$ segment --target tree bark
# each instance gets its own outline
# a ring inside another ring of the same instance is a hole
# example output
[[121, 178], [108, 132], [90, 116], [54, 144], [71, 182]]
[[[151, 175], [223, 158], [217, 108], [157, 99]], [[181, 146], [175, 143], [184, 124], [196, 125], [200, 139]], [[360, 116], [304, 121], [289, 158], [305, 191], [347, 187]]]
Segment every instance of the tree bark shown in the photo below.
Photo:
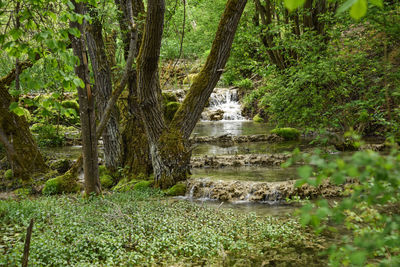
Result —
[[247, 0], [229, 0], [221, 19], [218, 28], [211, 50], [204, 67], [194, 81], [185, 100], [168, 127], [165, 123], [161, 109], [161, 92], [158, 77], [158, 65], [163, 27], [163, 22], [165, 7], [163, 0], [149, 0], [148, 5], [145, 30], [138, 60], [138, 82], [140, 105], [142, 115], [150, 147], [156, 187], [167, 188], [186, 178], [189, 173], [189, 165], [191, 152], [188, 148], [188, 139], [196, 124], [210, 96], [222, 73], [228, 58], [235, 33]]
[[[14, 113], [9, 111], [9, 107], [12, 101], [13, 101], [11, 96], [8, 92], [8, 88], [15, 79], [17, 70], [13, 69], [8, 75], [0, 79], [0, 142], [5, 148], [7, 157], [13, 171], [14, 176], [22, 179], [27, 180], [36, 173], [42, 173], [47, 171], [48, 169], [34, 139], [29, 130], [29, 125], [24, 116], [19, 116]], [[21, 71], [33, 65], [29, 62], [18, 62], [18, 69]]]
[[[109, 62], [108, 61], [102, 34], [102, 25], [98, 18], [97, 13], [93, 7], [91, 11], [93, 19], [92, 24], [88, 25], [86, 35], [89, 55], [91, 60], [95, 83], [97, 114], [99, 121], [104, 114], [108, 101], [112, 95], [112, 74]], [[105, 164], [108, 169], [113, 172], [117, 171], [118, 167], [122, 166], [122, 151], [121, 136], [119, 128], [119, 115], [118, 110], [115, 105], [112, 109], [110, 117], [105, 129], [102, 134], [104, 149], [104, 154]]]
[[[138, 98], [137, 77], [136, 69], [132, 68], [129, 74], [129, 78], [127, 84], [128, 90], [127, 109], [124, 113], [125, 119], [125, 126], [122, 134], [123, 146], [123, 166], [128, 169], [129, 173], [136, 175], [141, 174], [150, 175], [152, 171], [152, 166], [147, 138], [143, 122], [141, 117]], [[141, 21], [144, 14], [144, 5], [142, 0], [116, 0], [116, 3], [121, 13], [119, 21], [124, 47], [124, 53], [125, 59], [128, 57], [130, 36], [132, 33], [136, 35], [137, 41], [137, 45], [135, 49], [135, 58], [138, 54], [143, 32], [143, 24], [138, 24], [135, 29], [129, 29], [133, 19], [136, 21]]]
[[[84, 37], [85, 35], [84, 22], [81, 24], [74, 22], [70, 22], [70, 28], [77, 28], [81, 33], [80, 38], [70, 35], [71, 44], [75, 55], [79, 60], [79, 65], [75, 66], [75, 73], [84, 83], [84, 87], [77, 87], [80, 106], [80, 114], [82, 134], [83, 158], [83, 164], [85, 184], [85, 191], [88, 196], [92, 193], [99, 194], [101, 193], [101, 187], [99, 179], [96, 129], [95, 110], [94, 96], [90, 84], [88, 61]], [[72, 0], [76, 13], [80, 14], [84, 14], [84, 7], [83, 3], [76, 3], [75, 0]]]

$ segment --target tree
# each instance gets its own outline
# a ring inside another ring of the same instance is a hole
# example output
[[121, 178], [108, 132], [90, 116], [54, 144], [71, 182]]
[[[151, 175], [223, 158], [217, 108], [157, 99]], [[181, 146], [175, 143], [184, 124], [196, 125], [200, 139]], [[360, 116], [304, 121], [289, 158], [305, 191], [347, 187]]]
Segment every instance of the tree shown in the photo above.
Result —
[[[99, 178], [98, 165], [97, 139], [96, 132], [95, 107], [95, 101], [90, 82], [88, 60], [86, 49], [86, 45], [84, 37], [85, 33], [85, 22], [83, 19], [82, 23], [75, 21], [70, 21], [70, 27], [76, 29], [81, 34], [74, 35], [70, 34], [69, 36], [74, 53], [75, 56], [79, 59], [79, 63], [75, 68], [76, 75], [83, 81], [82, 85], [77, 87], [80, 107], [81, 130], [82, 134], [83, 158], [83, 165], [85, 181], [85, 191], [87, 195], [94, 193], [98, 194], [101, 193], [101, 187]], [[84, 14], [84, 3], [78, 3], [73, 0], [74, 10], [79, 16]]]
[[[28, 123], [22, 114], [18, 115], [10, 110], [9, 108], [13, 100], [12, 96], [8, 93], [8, 88], [15, 79], [17, 74], [17, 69], [15, 68], [9, 72], [9, 74], [0, 79], [0, 142], [4, 147], [6, 151], [7, 157], [13, 171], [14, 177], [18, 177], [27, 180], [36, 173], [42, 173], [48, 170], [48, 169], [35, 141], [30, 132]], [[33, 65], [30, 61], [18, 62], [18, 69], [21, 71]], [[17, 108], [13, 110], [19, 110]]]
[[[88, 24], [86, 28], [86, 37], [88, 50], [92, 66], [92, 70], [94, 75], [96, 96], [97, 116], [100, 120], [103, 115], [108, 101], [112, 94], [112, 76], [110, 63], [107, 57], [106, 50], [103, 38], [103, 27], [95, 7], [88, 7], [92, 20], [91, 24]], [[118, 109], [114, 106], [105, 129], [102, 135], [104, 147], [104, 154], [105, 166], [111, 171], [116, 171], [122, 164], [122, 151], [121, 134], [119, 128], [119, 114]]]
[[163, 28], [165, 5], [164, 0], [149, 0], [147, 7], [147, 14], [144, 34], [137, 62], [138, 83], [140, 108], [148, 139], [152, 161], [156, 186], [166, 188], [186, 179], [189, 172], [190, 151], [189, 146], [189, 138], [209, 98], [223, 71], [228, 58], [235, 33], [242, 13], [246, 4], [247, 0], [228, 0], [225, 10], [221, 18], [210, 53], [204, 66], [190, 88], [189, 92], [169, 125], [164, 120], [161, 108], [161, 91], [158, 76], [158, 65]]

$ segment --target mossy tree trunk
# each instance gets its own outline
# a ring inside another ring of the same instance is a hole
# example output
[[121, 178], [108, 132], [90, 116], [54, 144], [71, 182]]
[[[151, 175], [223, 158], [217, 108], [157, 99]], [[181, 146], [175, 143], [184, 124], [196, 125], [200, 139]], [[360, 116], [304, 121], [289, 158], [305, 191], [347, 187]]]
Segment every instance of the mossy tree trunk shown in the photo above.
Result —
[[[150, 175], [152, 171], [152, 166], [147, 138], [143, 122], [141, 117], [138, 99], [137, 76], [136, 69], [132, 68], [130, 72], [127, 86], [128, 88], [127, 110], [123, 113], [124, 119], [124, 130], [122, 134], [123, 146], [123, 166], [125, 166], [131, 174], [136, 175], [141, 173], [146, 175]], [[142, 37], [143, 25], [141, 22], [145, 12], [144, 5], [142, 0], [115, 0], [116, 4], [120, 12], [119, 21], [124, 48], [124, 56], [126, 60], [129, 53], [130, 39], [131, 32], [129, 31], [132, 18], [138, 23], [137, 27], [135, 28], [137, 39], [137, 46], [135, 52], [135, 57], [137, 57]]]
[[[98, 118], [101, 119], [107, 106], [108, 101], [112, 95], [112, 74], [109, 62], [108, 61], [104, 42], [102, 34], [103, 28], [95, 8], [91, 8], [90, 12], [93, 19], [91, 24], [87, 26], [86, 38], [95, 82], [97, 113]], [[119, 128], [119, 114], [118, 109], [114, 106], [107, 124], [102, 134], [104, 149], [104, 154], [105, 164], [108, 169], [113, 172], [117, 171], [118, 167], [122, 166], [122, 149], [121, 136]]]
[[218, 28], [210, 53], [204, 66], [195, 80], [181, 106], [176, 113], [171, 123], [167, 125], [164, 119], [161, 108], [161, 93], [158, 75], [158, 65], [163, 27], [165, 4], [163, 0], [149, 0], [148, 5], [145, 29], [137, 64], [138, 68], [138, 82], [140, 105], [150, 147], [156, 185], [162, 188], [167, 188], [188, 177], [191, 154], [188, 145], [189, 138], [207, 102], [223, 71], [229, 56], [235, 33], [242, 13], [246, 4], [247, 0], [228, 0], [225, 10], [221, 18]]
[[[87, 195], [94, 193], [98, 194], [101, 193], [101, 187], [99, 179], [97, 142], [96, 131], [95, 106], [94, 95], [91, 89], [88, 63], [88, 59], [86, 51], [84, 22], [81, 24], [74, 22], [70, 22], [70, 27], [78, 29], [81, 33], [80, 38], [70, 35], [71, 44], [75, 55], [79, 60], [79, 65], [75, 66], [75, 73], [84, 83], [84, 87], [77, 87], [80, 107], [80, 114], [82, 138], [83, 154], [83, 164], [85, 184], [85, 191]], [[84, 14], [84, 4], [75, 2], [75, 0], [72, 0], [76, 13], [80, 14]]]
[[[48, 170], [48, 168], [29, 129], [29, 125], [24, 116], [19, 116], [14, 113], [9, 111], [9, 106], [13, 100], [11, 96], [8, 92], [8, 88], [15, 79], [16, 77], [16, 69], [14, 69], [7, 75], [0, 79], [0, 142], [5, 148], [7, 157], [13, 171], [14, 177], [20, 178], [24, 180], [27, 180], [37, 173], [42, 173]], [[21, 71], [33, 65], [28, 62], [18, 62], [18, 69]]]

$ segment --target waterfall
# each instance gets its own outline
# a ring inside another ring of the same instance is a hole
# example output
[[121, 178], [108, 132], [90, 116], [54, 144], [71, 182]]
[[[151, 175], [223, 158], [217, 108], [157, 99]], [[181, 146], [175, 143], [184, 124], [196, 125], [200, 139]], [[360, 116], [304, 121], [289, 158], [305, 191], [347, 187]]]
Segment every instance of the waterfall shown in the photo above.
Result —
[[241, 114], [241, 107], [239, 99], [238, 89], [215, 88], [209, 99], [209, 105], [202, 114], [202, 120], [210, 121], [215, 121], [224, 120], [228, 121], [237, 120], [235, 121], [242, 120], [246, 120]]

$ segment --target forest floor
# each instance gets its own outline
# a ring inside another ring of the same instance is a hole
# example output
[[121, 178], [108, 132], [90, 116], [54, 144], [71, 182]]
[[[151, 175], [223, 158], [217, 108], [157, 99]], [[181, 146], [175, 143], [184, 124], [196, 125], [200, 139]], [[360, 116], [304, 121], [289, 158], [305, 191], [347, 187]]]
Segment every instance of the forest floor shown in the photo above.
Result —
[[27, 198], [0, 201], [0, 266], [16, 266], [20, 264], [24, 246], [25, 233], [31, 217], [34, 221], [29, 262], [31, 266], [115, 266], [119, 265], [162, 266], [262, 266], [268, 265], [287, 266], [326, 266], [326, 257], [321, 254], [327, 246], [328, 238], [323, 235], [316, 236], [310, 229], [302, 227], [295, 217], [274, 217], [258, 216], [254, 213], [246, 213], [214, 207], [202, 206], [186, 201], [165, 197], [160, 191], [146, 190], [108, 194], [104, 196], [85, 199], [78, 195], [68, 195], [49, 197], [44, 196], [32, 199]]

